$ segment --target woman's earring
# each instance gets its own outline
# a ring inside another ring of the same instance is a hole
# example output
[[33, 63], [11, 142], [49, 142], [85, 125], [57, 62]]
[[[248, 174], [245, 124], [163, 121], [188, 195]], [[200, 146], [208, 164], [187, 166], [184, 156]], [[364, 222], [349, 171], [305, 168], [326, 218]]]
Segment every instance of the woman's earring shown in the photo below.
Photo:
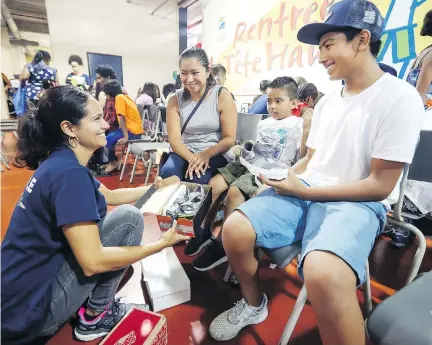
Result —
[[69, 137], [68, 139], [69, 145], [73, 148], [74, 148], [78, 147], [79, 143], [79, 139], [76, 137]]

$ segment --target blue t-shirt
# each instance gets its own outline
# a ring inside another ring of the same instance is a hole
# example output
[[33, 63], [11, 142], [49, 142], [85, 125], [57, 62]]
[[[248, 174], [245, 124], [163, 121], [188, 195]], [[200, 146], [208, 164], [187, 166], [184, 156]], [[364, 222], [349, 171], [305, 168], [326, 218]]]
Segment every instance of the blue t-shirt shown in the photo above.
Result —
[[68, 147], [61, 147], [52, 152], [49, 156], [39, 167], [31, 178], [15, 208], [1, 248], [1, 292], [2, 314], [1, 332], [3, 341], [20, 343], [34, 339], [43, 327], [51, 299], [51, 284], [58, 271], [72, 252], [62, 230], [62, 226], [79, 222], [92, 221], [98, 222], [106, 215], [107, 207], [104, 196], [98, 191], [100, 183], [92, 177], [88, 169], [79, 163], [74, 153]]
[[267, 105], [267, 95], [265, 94], [263, 94], [252, 104], [248, 111], [249, 114], [268, 114]]

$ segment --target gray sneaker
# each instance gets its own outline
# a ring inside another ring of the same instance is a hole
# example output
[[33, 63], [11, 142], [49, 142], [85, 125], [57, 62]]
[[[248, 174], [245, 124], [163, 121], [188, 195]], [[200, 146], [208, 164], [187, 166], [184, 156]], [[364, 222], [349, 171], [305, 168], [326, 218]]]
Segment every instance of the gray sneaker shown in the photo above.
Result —
[[194, 190], [194, 191], [189, 194], [189, 196], [188, 200], [180, 205], [179, 206], [180, 210], [179, 211], [179, 217], [187, 218], [190, 217], [194, 217], [199, 209], [203, 201], [205, 196], [205, 192], [202, 186], [198, 185]]
[[242, 329], [247, 326], [261, 323], [268, 317], [268, 310], [267, 306], [268, 302], [267, 296], [263, 294], [264, 304], [260, 310], [256, 311], [251, 308], [244, 298], [239, 301], [230, 309], [217, 316], [210, 325], [209, 332], [212, 338], [219, 341], [226, 341], [235, 338]]
[[168, 216], [172, 217], [173, 219], [177, 219], [179, 215], [181, 205], [188, 201], [190, 198], [190, 192], [187, 186], [185, 185], [181, 185], [174, 195], [171, 198], [168, 202], [164, 213]]
[[274, 150], [270, 147], [259, 142], [255, 144], [251, 142], [246, 142], [243, 146], [240, 155], [240, 163], [249, 170], [249, 172], [256, 176], [263, 175], [270, 179], [277, 180], [282, 180], [287, 177], [289, 165], [282, 161], [273, 157]]
[[149, 305], [141, 305], [125, 303], [121, 303], [119, 298], [109, 304], [103, 312], [97, 317], [91, 321], [87, 321], [85, 315], [85, 308], [81, 307], [78, 313], [78, 322], [74, 329], [74, 337], [80, 341], [91, 341], [108, 334], [121, 320], [132, 307], [142, 310], [149, 310]]

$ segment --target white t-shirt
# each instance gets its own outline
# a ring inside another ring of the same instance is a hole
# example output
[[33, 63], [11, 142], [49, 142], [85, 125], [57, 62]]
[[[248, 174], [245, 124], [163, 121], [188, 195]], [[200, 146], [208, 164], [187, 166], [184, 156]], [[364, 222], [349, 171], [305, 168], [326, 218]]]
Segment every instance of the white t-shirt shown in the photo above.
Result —
[[[312, 186], [324, 186], [342, 184], [359, 180], [369, 177], [371, 158], [407, 163], [410, 164], [412, 160], [425, 114], [421, 98], [417, 90], [406, 82], [388, 74], [384, 74], [379, 80], [358, 95], [347, 97], [341, 97], [341, 90], [324, 97], [316, 106], [307, 143], [308, 147], [316, 150], [308, 165], [307, 170], [298, 176]], [[397, 202], [399, 194], [399, 182], [388, 199], [382, 202], [387, 206]]]
[[278, 120], [271, 117], [268, 118], [259, 122], [257, 128], [257, 142], [263, 143], [265, 145], [271, 147], [272, 156], [285, 162], [291, 165], [296, 156], [297, 151], [301, 144], [303, 132], [303, 119], [292, 115], [286, 118]]

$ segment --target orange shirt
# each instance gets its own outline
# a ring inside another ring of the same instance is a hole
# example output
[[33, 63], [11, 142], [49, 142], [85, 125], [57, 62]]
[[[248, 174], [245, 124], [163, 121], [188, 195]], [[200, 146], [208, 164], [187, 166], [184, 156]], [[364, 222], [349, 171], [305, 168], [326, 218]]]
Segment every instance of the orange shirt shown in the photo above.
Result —
[[[138, 110], [136, 105], [132, 99], [128, 95], [120, 94], [115, 97], [115, 107], [117, 116], [121, 115], [124, 116], [127, 130], [133, 134], [142, 134], [143, 130], [142, 121]], [[118, 120], [120, 124], [120, 120], [118, 119]]]

